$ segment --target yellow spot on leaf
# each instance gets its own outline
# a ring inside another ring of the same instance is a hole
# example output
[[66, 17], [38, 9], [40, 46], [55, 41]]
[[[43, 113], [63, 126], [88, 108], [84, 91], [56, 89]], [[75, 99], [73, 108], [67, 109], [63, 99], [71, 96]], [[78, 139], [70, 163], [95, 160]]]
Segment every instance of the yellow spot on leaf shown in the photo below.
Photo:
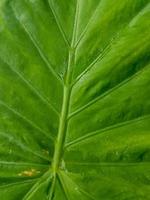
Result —
[[35, 169], [29, 169], [31, 170], [26, 170], [21, 172], [21, 173], [18, 174], [18, 176], [24, 176], [31, 177], [36, 175], [40, 173], [40, 171], [38, 171]]

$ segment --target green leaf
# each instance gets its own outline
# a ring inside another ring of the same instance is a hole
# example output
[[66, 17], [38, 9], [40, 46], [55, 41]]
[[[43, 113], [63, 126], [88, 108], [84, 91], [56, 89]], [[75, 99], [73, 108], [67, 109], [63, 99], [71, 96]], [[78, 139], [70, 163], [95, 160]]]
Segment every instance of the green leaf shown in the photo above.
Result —
[[0, 0], [0, 7], [0, 200], [7, 200], [131, 200], [150, 200], [150, 195], [150, 61], [150, 0], [37, 0]]

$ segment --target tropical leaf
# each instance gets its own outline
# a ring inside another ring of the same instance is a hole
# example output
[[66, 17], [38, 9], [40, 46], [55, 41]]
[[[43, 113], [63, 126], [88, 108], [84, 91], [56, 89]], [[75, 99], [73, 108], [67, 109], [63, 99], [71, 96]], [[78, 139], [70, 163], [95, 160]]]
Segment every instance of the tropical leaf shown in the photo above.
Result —
[[0, 0], [0, 7], [0, 200], [126, 200], [150, 200], [150, 195], [150, 59], [150, 0], [32, 0]]

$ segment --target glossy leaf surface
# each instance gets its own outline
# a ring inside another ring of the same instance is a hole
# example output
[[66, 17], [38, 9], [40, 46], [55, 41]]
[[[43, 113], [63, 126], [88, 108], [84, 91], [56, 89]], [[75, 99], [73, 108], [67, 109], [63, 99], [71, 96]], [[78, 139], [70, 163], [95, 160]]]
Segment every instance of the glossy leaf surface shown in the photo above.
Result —
[[150, 195], [150, 0], [0, 0], [0, 7], [0, 200], [126, 200], [150, 200]]

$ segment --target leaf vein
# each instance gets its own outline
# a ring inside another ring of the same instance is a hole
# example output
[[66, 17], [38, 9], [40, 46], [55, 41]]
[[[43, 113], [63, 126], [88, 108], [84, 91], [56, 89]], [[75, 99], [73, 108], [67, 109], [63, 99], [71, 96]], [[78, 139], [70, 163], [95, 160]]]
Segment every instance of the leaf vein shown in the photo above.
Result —
[[21, 22], [17, 16], [15, 11], [13, 7], [12, 7], [16, 18], [19, 23], [22, 27], [25, 32], [28, 36], [34, 47], [35, 47], [41, 58], [44, 62], [48, 68], [58, 81], [62, 84], [62, 80], [61, 78], [56, 72], [53, 68], [51, 63], [49, 61], [46, 56], [43, 52], [38, 43], [34, 38], [30, 32], [28, 30], [23, 22]]
[[124, 126], [129, 125], [133, 123], [139, 122], [150, 118], [150, 115], [146, 115], [141, 117], [135, 118], [130, 120], [115, 124], [116, 125], [109, 126], [105, 128], [101, 129], [88, 133], [87, 134], [76, 139], [72, 141], [67, 143], [65, 147], [66, 149], [78, 144], [84, 142], [84, 141], [94, 137], [100, 134], [105, 134], [105, 132], [110, 131], [114, 129], [116, 129]]
[[28, 123], [29, 125], [30, 123], [30, 126], [34, 128], [45, 135], [45, 136], [53, 141], [55, 139], [43, 130], [37, 125], [32, 121], [26, 117], [24, 116], [16, 110], [12, 108], [1, 100], [0, 101], [0, 105], [4, 106], [6, 108], [11, 112]]
[[141, 69], [134, 74], [129, 77], [128, 77], [120, 83], [115, 86], [107, 91], [96, 98], [92, 100], [88, 103], [75, 111], [70, 114], [68, 118], [70, 121], [70, 119], [78, 114], [91, 106], [100, 100], [101, 100], [106, 97], [110, 94], [114, 92], [118, 89], [122, 87], [126, 84], [131, 81], [135, 78], [137, 77], [145, 71], [145, 68], [146, 70], [149, 66], [150, 65], [145, 65], [147, 66], [143, 66], [145, 67]]

